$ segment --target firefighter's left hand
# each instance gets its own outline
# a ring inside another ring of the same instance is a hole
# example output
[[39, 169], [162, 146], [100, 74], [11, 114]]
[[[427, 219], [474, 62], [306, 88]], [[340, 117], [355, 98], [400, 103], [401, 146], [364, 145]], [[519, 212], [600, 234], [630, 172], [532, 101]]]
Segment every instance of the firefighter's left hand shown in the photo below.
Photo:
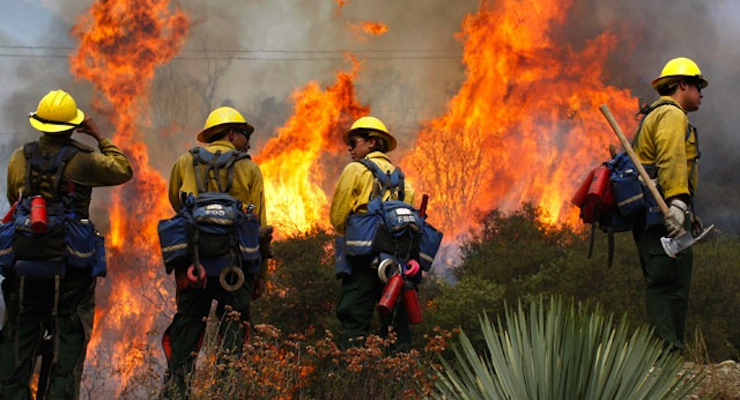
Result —
[[260, 298], [264, 292], [266, 284], [265, 280], [264, 278], [256, 277], [253, 283], [251, 299], [256, 300]]
[[98, 127], [92, 117], [86, 116], [82, 123], [76, 128], [76, 131], [82, 133], [86, 134], [92, 137], [99, 142], [103, 137], [102, 131]]
[[694, 215], [693, 214], [692, 223], [692, 235], [693, 237], [697, 237], [702, 233], [704, 229], [703, 224], [701, 220], [698, 216]]

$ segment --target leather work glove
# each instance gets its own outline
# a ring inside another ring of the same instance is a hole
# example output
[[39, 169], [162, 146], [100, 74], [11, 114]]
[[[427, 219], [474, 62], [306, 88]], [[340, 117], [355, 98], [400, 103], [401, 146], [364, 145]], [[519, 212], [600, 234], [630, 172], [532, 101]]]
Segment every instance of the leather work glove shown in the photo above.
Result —
[[668, 231], [668, 237], [675, 237], [684, 231], [683, 226], [688, 210], [687, 204], [677, 198], [670, 201], [669, 213], [665, 217], [665, 225]]
[[704, 229], [703, 223], [699, 217], [695, 215], [693, 215], [692, 222], [692, 236], [695, 237], [699, 236], [703, 231]]

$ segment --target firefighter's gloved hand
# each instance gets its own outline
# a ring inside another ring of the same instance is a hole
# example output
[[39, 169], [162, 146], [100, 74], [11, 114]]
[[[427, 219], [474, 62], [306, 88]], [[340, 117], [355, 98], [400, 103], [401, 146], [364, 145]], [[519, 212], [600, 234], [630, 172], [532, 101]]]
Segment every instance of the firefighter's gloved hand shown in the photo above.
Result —
[[665, 225], [668, 231], [668, 237], [675, 237], [683, 232], [683, 227], [688, 210], [687, 204], [677, 198], [670, 201], [669, 213], [665, 217]]

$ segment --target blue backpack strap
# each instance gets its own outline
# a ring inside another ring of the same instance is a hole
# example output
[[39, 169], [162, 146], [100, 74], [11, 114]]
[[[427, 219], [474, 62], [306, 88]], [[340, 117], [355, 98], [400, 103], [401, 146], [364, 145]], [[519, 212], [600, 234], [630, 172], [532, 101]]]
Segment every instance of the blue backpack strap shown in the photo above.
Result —
[[395, 194], [399, 201], [403, 201], [405, 194], [405, 176], [400, 168], [396, 167], [392, 174], [390, 171], [382, 172], [379, 166], [375, 163], [366, 158], [355, 161], [362, 164], [372, 172], [378, 184], [374, 188], [373, 193], [371, 197], [381, 197], [386, 190], [390, 190], [392, 195]]

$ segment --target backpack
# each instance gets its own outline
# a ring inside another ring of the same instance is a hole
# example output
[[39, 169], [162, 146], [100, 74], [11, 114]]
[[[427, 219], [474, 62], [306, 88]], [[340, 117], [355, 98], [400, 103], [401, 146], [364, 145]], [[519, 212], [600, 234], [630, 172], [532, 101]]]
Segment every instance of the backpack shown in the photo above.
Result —
[[[195, 171], [197, 194], [190, 193], [184, 196], [181, 210], [172, 218], [159, 221], [158, 232], [163, 260], [168, 274], [175, 269], [186, 268], [190, 265], [203, 265], [207, 276], [219, 276], [226, 267], [236, 266], [253, 275], [258, 275], [261, 262], [259, 243], [259, 218], [252, 213], [254, 205], [245, 206], [242, 202], [228, 194], [233, 182], [233, 167], [239, 160], [251, 158], [247, 154], [236, 151], [220, 152], [212, 153], [203, 148], [196, 147], [190, 150], [193, 157], [193, 167]], [[207, 191], [209, 179], [216, 182], [217, 191]], [[220, 173], [222, 169], [227, 169], [228, 182], [221, 182]]]
[[[629, 231], [636, 226], [661, 226], [664, 222], [664, 216], [652, 194], [641, 180], [636, 167], [625, 151], [616, 154], [611, 148], [612, 158], [602, 163], [592, 170], [581, 184], [570, 201], [580, 209], [580, 219], [585, 223], [592, 225], [588, 256], [591, 257], [593, 249], [595, 232], [597, 227], [608, 234], [608, 267], [612, 266], [614, 249], [614, 233]], [[638, 114], [642, 114], [633, 143], [635, 143], [648, 114], [659, 107], [666, 105], [680, 107], [672, 101], [667, 101], [642, 107]], [[653, 165], [643, 165], [652, 179], [657, 178], [657, 168]], [[688, 141], [692, 126], [688, 125], [686, 136]]]
[[[78, 152], [78, 148], [71, 145], [64, 145], [57, 154], [42, 153], [37, 141], [23, 145], [23, 152], [27, 162], [25, 184], [25, 191], [14, 207], [10, 221], [0, 226], [0, 272], [7, 277], [12, 267], [16, 275], [32, 279], [49, 279], [57, 276], [64, 277], [67, 267], [90, 268], [94, 277], [106, 275], [106, 267], [104, 239], [88, 219], [81, 219], [74, 209], [74, 184], [68, 181], [65, 188], [60, 187], [65, 166]], [[35, 229], [33, 224], [40, 209], [45, 209], [45, 229], [41, 230]], [[53, 193], [51, 198], [42, 197], [42, 192]]]
[[[411, 260], [417, 261], [422, 270], [429, 272], [444, 235], [425, 220], [426, 216], [410, 204], [403, 202], [405, 195], [404, 188], [405, 176], [399, 167], [392, 172], [382, 172], [379, 166], [368, 159], [357, 160], [374, 174], [373, 190], [367, 208], [367, 213], [350, 215], [347, 220], [345, 236], [339, 239], [344, 241], [342, 250], [342, 243], [338, 243], [337, 257], [359, 257], [370, 256], [381, 262], [386, 259], [393, 258], [403, 267]], [[336, 263], [336, 272], [338, 277], [351, 273], [348, 266]], [[391, 194], [388, 200], [383, 201], [382, 197], [389, 190]], [[417, 274], [417, 279], [421, 279], [421, 274]]]

